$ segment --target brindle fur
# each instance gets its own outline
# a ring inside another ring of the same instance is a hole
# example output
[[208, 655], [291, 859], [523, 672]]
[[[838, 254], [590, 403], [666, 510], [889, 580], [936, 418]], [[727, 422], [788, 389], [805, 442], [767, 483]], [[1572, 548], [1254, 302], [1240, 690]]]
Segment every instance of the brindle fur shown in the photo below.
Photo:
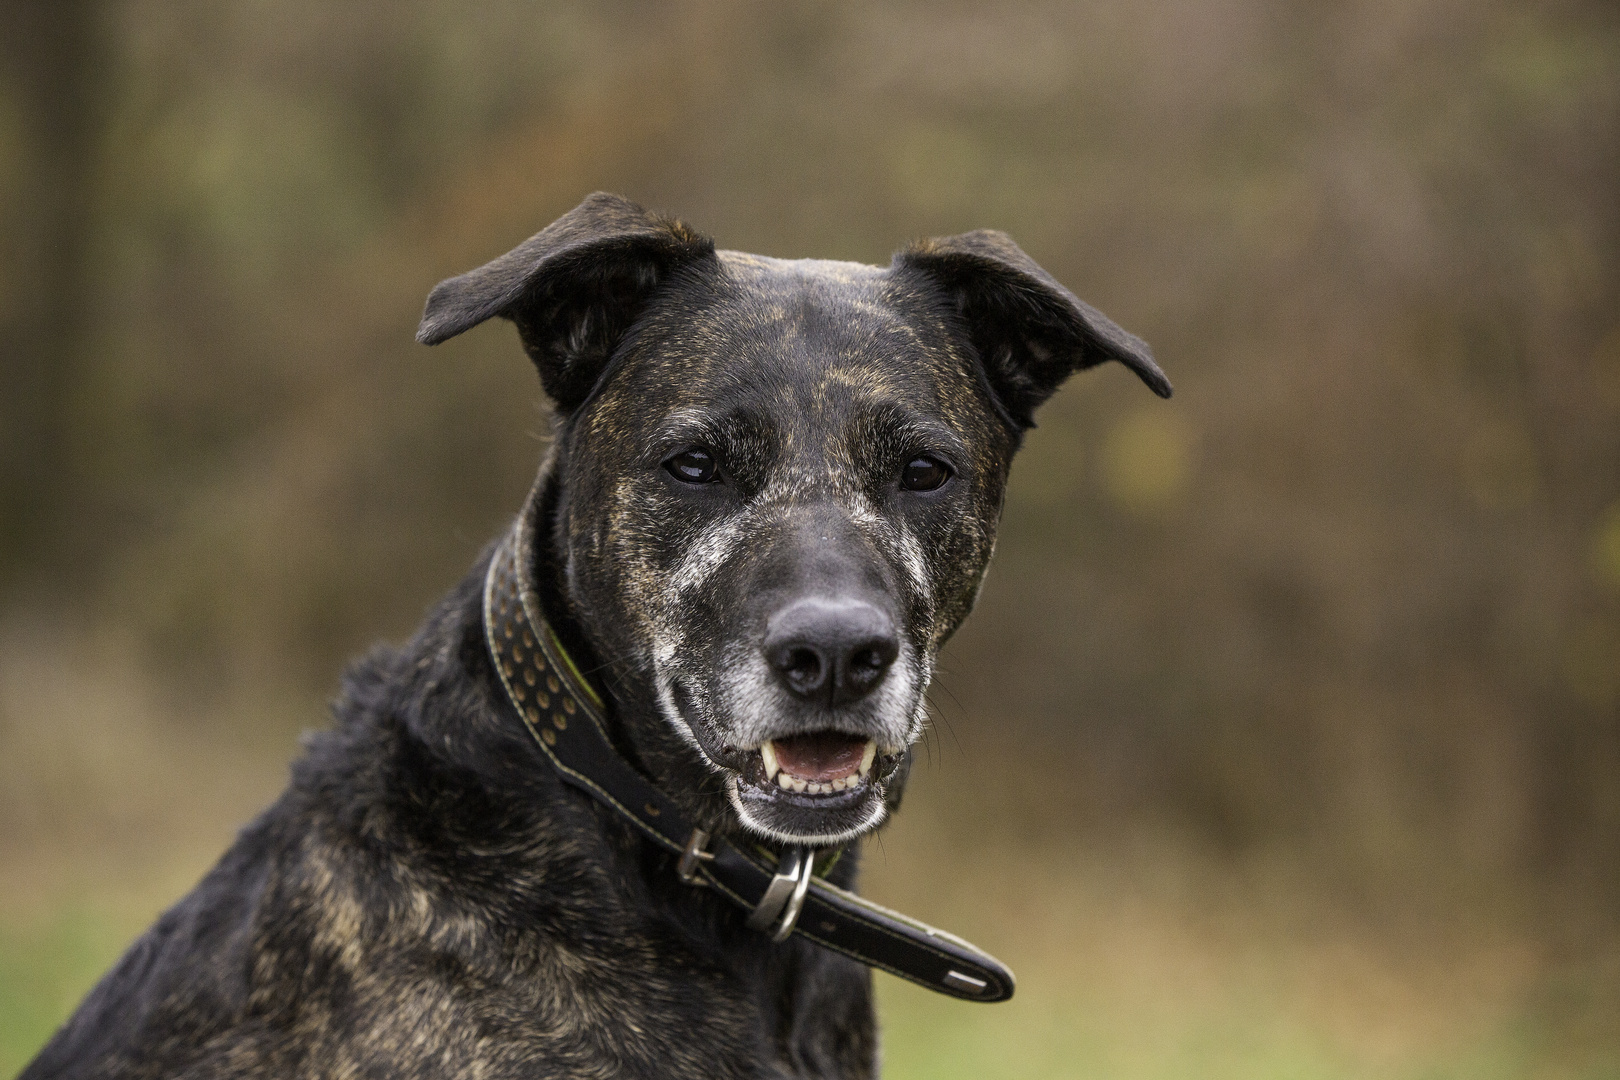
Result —
[[[777, 733], [832, 725], [915, 740], [933, 654], [969, 611], [992, 548], [1009, 464], [1034, 409], [1073, 370], [1116, 358], [1168, 394], [1145, 346], [1069, 295], [1000, 233], [977, 233], [912, 245], [887, 269], [715, 253], [707, 239], [614, 196], [596, 195], [513, 253], [435, 290], [420, 336], [436, 342], [496, 314], [514, 320], [556, 406], [556, 439], [538, 480], [546, 530], [533, 558], [545, 608], [567, 645], [608, 690], [618, 748], [696, 819], [729, 836], [745, 832], [721, 770], [660, 698], [658, 653], [691, 694], [690, 709], [723, 756], [750, 738], [727, 689], [770, 596], [857, 579], [896, 612], [917, 697], [837, 718], [782, 706]], [[201, 883], [140, 938], [24, 1073], [23, 1077], [864, 1077], [876, 1073], [877, 1044], [867, 970], [797, 938], [773, 946], [719, 896], [679, 884], [670, 858], [552, 773], [504, 699], [485, 649], [479, 610], [487, 554], [404, 647], [377, 649], [347, 672], [332, 729], [309, 738], [285, 794], [247, 829]], [[700, 438], [728, 463], [725, 491], [685, 491], [659, 469], [660, 455]], [[921, 445], [949, 449], [958, 480], [939, 498], [897, 498], [894, 475]], [[897, 806], [908, 755], [898, 752], [885, 773], [880, 811]], [[853, 849], [834, 867], [832, 881], [852, 889], [858, 862]], [[776, 824], [802, 831], [791, 811]]]

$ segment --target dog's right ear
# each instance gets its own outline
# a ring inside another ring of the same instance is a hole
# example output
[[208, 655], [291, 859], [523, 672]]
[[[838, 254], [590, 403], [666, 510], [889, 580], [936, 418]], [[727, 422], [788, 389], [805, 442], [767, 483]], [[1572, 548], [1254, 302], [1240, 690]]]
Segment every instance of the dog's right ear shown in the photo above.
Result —
[[660, 217], [619, 196], [598, 192], [513, 250], [479, 268], [441, 282], [430, 292], [416, 340], [435, 345], [498, 315], [516, 323], [523, 345], [538, 369], [544, 389], [562, 412], [569, 413], [586, 400], [614, 349], [654, 289], [674, 271], [697, 260], [714, 258], [714, 242], [675, 220]]

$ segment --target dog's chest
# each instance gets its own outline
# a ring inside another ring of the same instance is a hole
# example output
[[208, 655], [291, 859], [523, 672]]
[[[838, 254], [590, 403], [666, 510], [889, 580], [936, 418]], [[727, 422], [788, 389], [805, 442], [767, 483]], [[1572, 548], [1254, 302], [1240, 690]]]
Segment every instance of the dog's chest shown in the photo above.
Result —
[[[507, 1077], [533, 1076], [718, 1077], [867, 1076], [874, 1072], [875, 1042], [868, 972], [860, 965], [800, 942], [778, 948], [738, 926], [720, 899], [657, 876], [630, 838], [601, 832], [596, 812], [571, 792], [554, 789], [524, 825], [502, 806], [432, 807], [434, 821], [467, 838], [473, 822], [506, 821], [513, 850], [497, 856], [482, 842], [475, 875], [457, 871], [454, 843], [380, 868], [352, 835], [305, 842], [301, 858], [265, 906], [283, 913], [281, 926], [252, 935], [259, 986], [253, 1008], [281, 1017], [264, 1031], [263, 1074]], [[241, 1056], [240, 1028], [228, 1038]], [[313, 994], [310, 972], [322, 973]]]
[[[354, 1010], [315, 1008], [301, 1021], [283, 1029], [292, 1047], [324, 1042], [326, 1061], [306, 1060], [320, 1074], [385, 1072], [397, 1076], [512, 1077], [562, 1075], [682, 1078], [872, 1075], [872, 1024], [865, 971], [808, 949], [773, 970], [748, 972], [691, 946], [677, 931], [584, 916], [571, 905], [556, 914], [572, 923], [565, 938], [547, 930], [510, 936], [492, 928], [433, 928], [408, 946], [380, 948], [351, 973], [348, 998], [366, 1007]], [[316, 1029], [326, 1029], [330, 1040], [309, 1039]]]

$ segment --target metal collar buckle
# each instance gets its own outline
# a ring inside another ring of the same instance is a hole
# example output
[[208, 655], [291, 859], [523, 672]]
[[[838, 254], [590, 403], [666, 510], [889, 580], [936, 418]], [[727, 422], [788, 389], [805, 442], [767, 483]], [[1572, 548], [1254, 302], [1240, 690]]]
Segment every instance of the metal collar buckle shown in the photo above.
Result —
[[746, 925], [751, 929], [769, 933], [773, 942], [783, 942], [791, 933], [802, 910], [813, 869], [813, 853], [806, 847], [791, 847], [783, 854], [778, 864], [777, 871], [760, 901], [748, 917]]
[[701, 862], [714, 860], [715, 854], [704, 850], [710, 838], [710, 833], [695, 827], [677, 864], [677, 876], [683, 884], [705, 888], [707, 883], [697, 874]]
[[[814, 856], [808, 848], [794, 847], [786, 851], [779, 862], [777, 871], [759, 902], [749, 915], [746, 925], [753, 930], [770, 933], [771, 941], [780, 943], [790, 935], [802, 910], [813, 870]], [[700, 887], [707, 885], [699, 873], [699, 867], [702, 862], [714, 860], [715, 855], [705, 850], [711, 834], [695, 827], [676, 866], [677, 877], [685, 884]]]

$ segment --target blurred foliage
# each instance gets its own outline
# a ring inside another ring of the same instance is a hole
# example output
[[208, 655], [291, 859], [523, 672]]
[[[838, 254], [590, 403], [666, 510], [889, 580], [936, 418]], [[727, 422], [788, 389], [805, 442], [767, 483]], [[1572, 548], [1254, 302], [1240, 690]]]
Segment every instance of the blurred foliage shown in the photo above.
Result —
[[[1233, 865], [1281, 857], [1330, 897], [1377, 920], [1446, 915], [1463, 896], [1561, 941], [1606, 941], [1620, 893], [1620, 19], [1601, 2], [1213, 0], [753, 5], [734, 0], [334, 4], [301, 0], [6, 0], [0, 11], [0, 856], [12, 889], [62, 887], [107, 851], [214, 850], [277, 782], [295, 728], [317, 724], [341, 663], [379, 636], [402, 637], [518, 506], [548, 431], [539, 391], [508, 327], [489, 326], [429, 353], [410, 339], [431, 284], [503, 251], [600, 187], [676, 212], [729, 248], [880, 262], [909, 237], [1000, 226], [1069, 287], [1154, 344], [1178, 395], [1157, 403], [1119, 369], [1085, 374], [1046, 407], [1013, 476], [998, 556], [977, 612], [945, 656], [930, 750], [976, 797], [925, 803], [964, 837], [1026, 845], [1034, 861], [1151, 832]], [[1243, 1074], [1359, 1075], [1304, 1044]], [[5, 938], [1, 982], [24, 970]]]

